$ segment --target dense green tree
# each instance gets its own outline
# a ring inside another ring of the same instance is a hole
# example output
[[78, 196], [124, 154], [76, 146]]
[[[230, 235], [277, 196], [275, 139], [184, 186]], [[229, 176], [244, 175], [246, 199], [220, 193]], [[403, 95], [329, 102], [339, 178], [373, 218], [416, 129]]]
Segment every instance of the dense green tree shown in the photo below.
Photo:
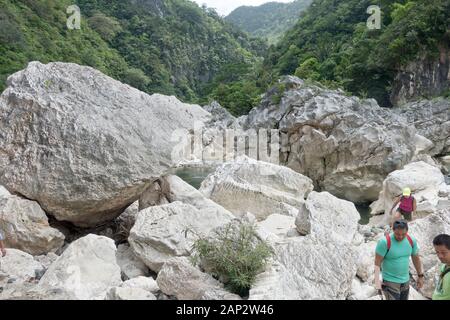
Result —
[[[431, 56], [439, 54], [438, 46], [444, 44], [450, 23], [450, 0], [442, 0], [423, 1], [417, 0], [400, 0], [394, 1], [382, 0], [374, 2], [370, 0], [315, 0], [298, 21], [296, 25], [286, 33], [282, 40], [275, 46], [271, 46], [263, 67], [276, 75], [295, 74], [333, 86], [339, 86], [353, 94], [375, 98], [381, 105], [390, 106], [389, 96], [393, 79], [400, 68], [410, 62], [425, 55]], [[365, 26], [368, 18], [367, 9], [371, 4], [378, 4], [382, 11], [382, 28], [378, 30], [370, 30]]]
[[[225, 65], [235, 64], [245, 68], [253, 65], [266, 50], [264, 41], [251, 38], [240, 30], [225, 21], [212, 9], [200, 7], [193, 2], [184, 0], [46, 0], [0, 0], [0, 90], [4, 90], [6, 77], [12, 73], [24, 68], [29, 61], [38, 60], [44, 63], [55, 61], [73, 62], [94, 67], [119, 80], [125, 82], [149, 93], [159, 93], [176, 96], [187, 102], [206, 101], [213, 88], [206, 89], [207, 84], [212, 81]], [[82, 13], [81, 30], [68, 30], [66, 26], [67, 14], [67, 6], [77, 3]]]
[[267, 39], [270, 44], [276, 43], [282, 35], [296, 23], [300, 15], [310, 4], [313, 0], [297, 0], [288, 3], [270, 2], [257, 6], [242, 6], [237, 8], [226, 17], [225, 19], [252, 35], [266, 39]]

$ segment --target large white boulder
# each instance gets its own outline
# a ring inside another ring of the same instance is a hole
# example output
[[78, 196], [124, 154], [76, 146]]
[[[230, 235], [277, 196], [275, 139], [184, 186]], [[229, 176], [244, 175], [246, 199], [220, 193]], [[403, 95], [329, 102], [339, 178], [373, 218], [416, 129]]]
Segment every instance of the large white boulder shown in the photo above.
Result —
[[157, 283], [156, 282], [153, 278], [140, 276], [126, 281], [122, 283], [121, 287], [139, 288], [146, 291], [150, 292], [154, 294], [158, 293], [160, 290]]
[[202, 272], [197, 268], [193, 266], [187, 258], [173, 258], [165, 263], [158, 275], [157, 280], [158, 285], [164, 294], [175, 297], [179, 300], [241, 300], [239, 296], [226, 291], [221, 283], [216, 280], [211, 276]]
[[263, 233], [269, 233], [276, 236], [281, 238], [301, 236], [296, 229], [295, 220], [297, 219], [294, 217], [277, 214], [270, 215], [266, 220], [257, 223], [257, 229], [260, 235]]
[[299, 233], [303, 235], [311, 234], [324, 239], [329, 239], [326, 241], [333, 241], [333, 239], [349, 243], [353, 240], [358, 230], [358, 222], [361, 217], [354, 204], [345, 200], [339, 199], [327, 192], [318, 193], [314, 191], [309, 194], [305, 203], [300, 207], [298, 215], [295, 222]]
[[433, 295], [436, 288], [436, 284], [438, 283], [441, 272], [440, 271], [441, 264], [436, 264], [434, 267], [428, 270], [423, 274], [425, 274], [424, 281], [424, 286], [420, 291], [423, 296], [429, 299], [431, 299]]
[[439, 191], [445, 188], [445, 179], [441, 171], [436, 167], [421, 161], [406, 165], [402, 170], [395, 171], [389, 174], [383, 183], [383, 188], [379, 195], [379, 199], [371, 205], [371, 213], [376, 214], [383, 213], [388, 215], [393, 205], [395, 197], [401, 195], [403, 188], [407, 187], [411, 188], [413, 195], [416, 199], [417, 203], [417, 213], [418, 217], [423, 217], [431, 213], [435, 212], [437, 205], [440, 200]]
[[215, 228], [226, 224], [231, 221], [234, 217], [229, 213], [218, 210], [200, 210], [191, 205], [177, 201], [167, 205], [151, 207], [144, 210], [139, 213], [135, 224], [130, 233], [129, 242], [132, 249], [138, 258], [139, 258], [153, 271], [158, 272], [166, 261], [173, 257], [186, 256], [190, 256], [191, 252], [192, 246], [198, 235], [206, 236]]
[[184, 104], [175, 98], [157, 94], [149, 95], [113, 79], [90, 67], [58, 62], [46, 64], [31, 61], [27, 68], [8, 77], [7, 87], [0, 97], [0, 183], [13, 193], [17, 192], [29, 199], [38, 201], [44, 210], [60, 220], [69, 221], [81, 226], [97, 225], [116, 217], [157, 179], [188, 155], [180, 153], [188, 144], [187, 134], [198, 120], [202, 123], [211, 119], [211, 115], [200, 106]]
[[357, 278], [354, 278], [352, 282], [351, 293], [350, 297], [347, 299], [352, 300], [368, 300], [373, 297], [377, 295], [377, 291], [374, 286], [371, 285], [366, 283], [361, 282], [361, 280]]
[[58, 288], [74, 299], [85, 300], [103, 300], [106, 296], [107, 291], [111, 287], [119, 286], [122, 282], [120, 268], [116, 261], [116, 248], [113, 240], [102, 236], [98, 236], [91, 234], [72, 242], [61, 256], [52, 264], [41, 279], [38, 285], [38, 290], [45, 293], [51, 289]]
[[174, 175], [168, 175], [164, 180], [167, 191], [166, 195], [169, 202], [174, 202], [179, 201], [193, 206], [199, 210], [201, 210], [206, 213], [228, 215], [232, 216], [232, 213], [220, 205], [208, 198], [202, 193], [186, 182], [179, 177]]
[[63, 246], [65, 237], [61, 232], [54, 228], [50, 227], [47, 216], [37, 202], [26, 200], [16, 196], [9, 196], [7, 197], [0, 197], [0, 230], [3, 230], [5, 237], [5, 243], [7, 247], [15, 248], [26, 252], [33, 255], [40, 255], [56, 251]]
[[450, 153], [450, 99], [446, 98], [439, 98], [431, 100], [420, 99], [420, 101], [414, 101], [401, 106], [401, 107], [392, 109], [393, 112], [404, 117], [411, 127], [415, 127], [418, 133], [429, 140], [433, 143], [431, 150], [426, 151], [432, 156], [446, 154]]
[[105, 300], [155, 300], [157, 299], [152, 293], [147, 291], [140, 288], [124, 287], [112, 287], [108, 292], [106, 296]]
[[409, 299], [407, 300], [429, 300], [425, 297], [414, 288], [415, 287], [410, 286]]
[[202, 184], [200, 190], [205, 195], [212, 200], [238, 216], [240, 216], [249, 212], [256, 216], [257, 220], [265, 220], [270, 214], [280, 214], [293, 216], [297, 215], [297, 207], [303, 203], [304, 199], [313, 189], [312, 180], [288, 168], [265, 162], [255, 160], [245, 156], [241, 156], [234, 161], [228, 162], [219, 167], [216, 172], [208, 176]]
[[136, 256], [128, 244], [122, 244], [118, 246], [116, 254], [117, 262], [121, 269], [122, 274], [123, 278], [127, 279], [131, 279], [143, 276], [149, 276], [149, 270], [147, 266]]
[[[342, 91], [325, 89], [306, 83], [295, 77], [285, 77], [280, 80], [280, 85], [287, 89], [281, 92], [275, 87], [267, 92], [259, 106], [250, 111], [244, 125], [244, 129], [263, 128], [277, 128], [286, 136], [283, 140], [281, 155], [284, 164], [298, 172], [311, 178], [316, 186], [338, 197], [354, 202], [367, 202], [376, 200], [386, 175], [409, 163], [415, 152], [415, 143], [416, 129], [403, 117], [386, 108], [382, 108], [372, 99], [365, 100], [347, 96]], [[274, 96], [282, 94], [282, 98], [274, 102]]]
[[25, 282], [36, 277], [37, 275], [42, 273], [45, 269], [43, 265], [37, 261], [29, 254], [20, 250], [7, 248], [6, 250], [7, 252], [6, 256], [0, 258], [0, 283], [6, 280], [10, 279], [14, 279], [15, 282]]
[[8, 196], [10, 196], [10, 194], [6, 188], [4, 188], [4, 187], [0, 185], [0, 198]]
[[249, 300], [342, 300], [347, 298], [351, 293], [352, 282], [356, 274], [356, 254], [351, 246], [344, 242], [332, 241], [326, 241], [311, 236], [288, 239], [274, 246], [275, 253], [272, 264], [268, 266], [266, 271], [258, 275], [255, 283], [250, 290]]
[[[442, 210], [430, 215], [425, 218], [414, 221], [409, 225], [409, 233], [416, 238], [420, 249], [420, 254], [425, 272], [427, 272], [440, 263], [434, 250], [433, 241], [435, 237], [441, 234], [450, 234], [450, 207], [445, 210]], [[415, 269], [411, 267], [411, 272], [415, 275]]]

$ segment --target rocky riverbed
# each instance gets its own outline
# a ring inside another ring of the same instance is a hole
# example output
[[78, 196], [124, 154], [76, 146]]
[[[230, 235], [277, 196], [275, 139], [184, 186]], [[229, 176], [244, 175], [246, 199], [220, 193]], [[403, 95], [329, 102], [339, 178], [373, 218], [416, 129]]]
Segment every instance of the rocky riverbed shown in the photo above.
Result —
[[[411, 186], [418, 202], [418, 217], [411, 225], [411, 232], [418, 240], [426, 274], [426, 287], [418, 293], [412, 288], [412, 299], [430, 299], [439, 262], [433, 251], [432, 240], [439, 233], [450, 233], [450, 187], [448, 183], [450, 147], [450, 102], [447, 98], [411, 103], [395, 109], [383, 109], [373, 100], [363, 100], [307, 83], [293, 76], [280, 79], [286, 88], [277, 104], [273, 98], [275, 90], [268, 90], [261, 103], [246, 116], [235, 118], [217, 103], [203, 107], [182, 103], [174, 97], [146, 94], [112, 79], [94, 69], [66, 63], [33, 64], [8, 78], [8, 86], [0, 98], [0, 228], [6, 237], [7, 256], [0, 258], [0, 299], [105, 299], [112, 300], [201, 299], [243, 299], [227, 290], [221, 282], [190, 262], [194, 235], [182, 232], [188, 227], [196, 233], [207, 236], [232, 221], [250, 221], [256, 225], [258, 237], [269, 244], [274, 254], [265, 271], [259, 274], [246, 299], [378, 299], [372, 286], [374, 249], [388, 222], [387, 211], [403, 186]], [[252, 145], [255, 130], [271, 132], [268, 144]], [[269, 146], [271, 157], [251, 156]], [[238, 132], [230, 146], [225, 138], [229, 131]], [[235, 154], [234, 143], [243, 145], [243, 154]], [[200, 126], [202, 135], [194, 135]]]

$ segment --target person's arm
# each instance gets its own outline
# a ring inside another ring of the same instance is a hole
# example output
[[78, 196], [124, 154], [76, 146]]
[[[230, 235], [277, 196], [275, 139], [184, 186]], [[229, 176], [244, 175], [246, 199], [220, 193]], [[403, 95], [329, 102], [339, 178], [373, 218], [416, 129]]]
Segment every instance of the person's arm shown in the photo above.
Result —
[[389, 222], [390, 228], [392, 231], [393, 227], [393, 223], [401, 217], [399, 213], [397, 212], [393, 215], [392, 213], [394, 209], [399, 203], [401, 199], [401, 197], [397, 197], [395, 200], [393, 205], [390, 211]]
[[381, 287], [380, 275], [381, 269], [381, 265], [384, 258], [381, 256], [377, 254], [375, 256], [374, 276], [374, 281], [375, 289], [379, 290], [383, 289]]
[[415, 197], [413, 200], [413, 211], [411, 219], [412, 218], [413, 220], [416, 215], [417, 203]]
[[423, 270], [421, 260], [419, 255], [418, 254], [416, 255], [412, 255], [412, 260], [418, 276], [417, 282], [417, 286], [419, 290], [420, 289], [423, 287], [424, 283]]
[[401, 197], [396, 197], [393, 205], [390, 211], [391, 216], [392, 214], [392, 213], [394, 209], [399, 203], [401, 199]]

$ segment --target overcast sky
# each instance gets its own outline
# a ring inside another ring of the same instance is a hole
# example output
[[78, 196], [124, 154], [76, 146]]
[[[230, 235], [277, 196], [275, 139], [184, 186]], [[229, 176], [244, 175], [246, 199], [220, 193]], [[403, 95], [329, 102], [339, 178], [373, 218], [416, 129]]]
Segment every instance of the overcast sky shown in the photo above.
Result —
[[206, 4], [208, 7], [215, 8], [218, 13], [225, 16], [227, 15], [236, 8], [243, 5], [250, 6], [257, 6], [269, 2], [283, 2], [285, 3], [294, 1], [292, 0], [271, 0], [273, 1], [267, 0], [192, 0], [195, 2], [199, 4], [199, 5]]

